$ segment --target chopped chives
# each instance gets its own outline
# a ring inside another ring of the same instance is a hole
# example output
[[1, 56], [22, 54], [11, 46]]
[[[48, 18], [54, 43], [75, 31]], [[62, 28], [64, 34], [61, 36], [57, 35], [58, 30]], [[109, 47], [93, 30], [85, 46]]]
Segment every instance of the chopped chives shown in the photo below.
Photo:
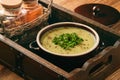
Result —
[[78, 37], [79, 36], [75, 33], [65, 33], [63, 34], [62, 34], [57, 37], [58, 36], [54, 37], [55, 38], [51, 41], [56, 45], [58, 45], [64, 49], [68, 49], [72, 48], [77, 45], [83, 42], [84, 40], [82, 38]]

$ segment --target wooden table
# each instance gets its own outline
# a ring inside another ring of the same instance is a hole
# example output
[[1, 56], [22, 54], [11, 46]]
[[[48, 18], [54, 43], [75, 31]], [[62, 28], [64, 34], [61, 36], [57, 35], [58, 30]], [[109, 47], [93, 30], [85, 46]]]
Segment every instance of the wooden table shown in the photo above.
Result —
[[1, 65], [0, 66], [0, 80], [25, 80], [19, 76], [5, 67]]
[[[116, 9], [120, 12], [120, 0], [54, 0], [54, 3], [65, 8], [70, 10], [74, 12], [74, 10], [77, 6], [90, 3], [99, 3], [108, 5]], [[120, 80], [120, 69], [119, 69], [105, 79], [106, 80]]]
[[53, 0], [55, 4], [57, 4], [72, 11], [74, 11], [75, 8], [80, 5], [91, 3], [98, 3], [105, 4], [111, 6], [115, 8], [119, 11], [120, 11], [120, 0]]
[[[65, 8], [74, 12], [74, 9], [79, 6], [85, 4], [93, 3], [97, 3], [104, 4], [110, 6], [114, 8], [120, 12], [120, 0], [53, 0], [54, 3]], [[115, 31], [120, 33], [120, 26], [119, 28], [120, 24], [120, 19], [119, 22], [113, 27], [111, 27], [115, 30], [117, 30]]]
[[[72, 11], [74, 11], [75, 8], [80, 5], [90, 3], [100, 3], [105, 4], [111, 6], [115, 8], [119, 11], [120, 11], [120, 0], [54, 0], [54, 3], [58, 5], [63, 7]], [[6, 68], [4, 66], [0, 65], [0, 80], [25, 80], [19, 76], [13, 72], [12, 72]], [[105, 79], [107, 80], [120, 80], [120, 75], [119, 77], [120, 73], [120, 69], [119, 69], [112, 74]]]

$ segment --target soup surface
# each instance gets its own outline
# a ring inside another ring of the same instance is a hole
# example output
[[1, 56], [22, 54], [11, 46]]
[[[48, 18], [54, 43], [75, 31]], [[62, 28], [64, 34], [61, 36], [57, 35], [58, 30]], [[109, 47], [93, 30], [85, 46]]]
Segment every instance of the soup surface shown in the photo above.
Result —
[[[54, 52], [58, 54], [76, 54], [80, 53], [85, 52], [94, 46], [95, 40], [94, 35], [88, 31], [80, 28], [74, 27], [70, 27], [67, 26], [63, 27], [57, 28], [47, 31], [41, 38], [41, 43], [43, 46], [43, 47], [52, 52]], [[77, 45], [70, 49], [64, 49], [59, 46], [60, 45], [55, 45], [53, 42], [54, 37], [58, 36], [62, 34], [66, 34], [64, 33], [76, 33], [77, 35], [78, 36], [83, 39], [83, 42]]]

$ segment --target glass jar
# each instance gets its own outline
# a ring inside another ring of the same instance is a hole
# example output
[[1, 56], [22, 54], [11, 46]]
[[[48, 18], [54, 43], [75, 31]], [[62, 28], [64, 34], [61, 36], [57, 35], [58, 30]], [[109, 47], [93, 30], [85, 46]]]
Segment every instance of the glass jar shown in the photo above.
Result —
[[27, 22], [30, 22], [34, 20], [40, 16], [43, 15], [43, 6], [37, 2], [39, 1], [38, 0], [23, 0], [23, 6], [22, 6], [27, 12], [27, 17], [26, 15]]
[[22, 1], [23, 0], [0, 0], [0, 2], [2, 6], [4, 9], [4, 14], [7, 16], [17, 16], [20, 12]]
[[38, 0], [23, 0], [23, 7], [26, 9], [33, 9], [39, 5], [38, 2]]
[[[0, 27], [0, 34], [2, 30], [3, 31], [2, 33], [6, 36], [12, 39], [13, 37], [15, 41], [17, 38], [19, 41], [20, 36], [22, 36], [21, 40], [22, 38], [23, 40], [23, 36], [27, 36], [27, 38], [29, 34], [30, 35], [29, 31], [31, 32], [32, 29], [36, 29], [37, 28], [41, 29], [41, 25], [42, 26], [45, 24], [47, 24], [47, 21], [49, 17], [49, 15], [51, 11], [51, 7], [50, 7], [52, 3], [52, 2], [53, 1], [49, 0], [50, 2], [47, 7], [43, 6], [41, 5], [43, 4], [38, 3], [38, 0], [11, 0], [11, 3], [10, 0], [0, 0], [1, 5], [2, 5], [2, 10], [1, 8], [0, 10], [0, 25], [3, 25], [1, 26]], [[0, 5], [0, 9], [1, 7]], [[40, 28], [39, 26], [40, 24]]]
[[25, 17], [24, 17], [26, 13], [26, 11], [21, 8], [23, 1], [21, 0], [0, 0], [0, 4], [2, 5], [2, 10], [0, 12], [1, 15], [4, 16], [4, 21], [3, 21], [5, 28], [7, 27], [8, 28], [12, 28], [16, 27], [25, 23]]

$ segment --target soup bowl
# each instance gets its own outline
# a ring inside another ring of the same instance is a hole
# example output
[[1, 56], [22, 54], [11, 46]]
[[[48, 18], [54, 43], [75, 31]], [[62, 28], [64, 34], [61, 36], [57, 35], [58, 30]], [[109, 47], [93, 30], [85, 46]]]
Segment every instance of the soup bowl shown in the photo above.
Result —
[[[65, 57], [75, 57], [82, 56], [88, 54], [94, 50], [96, 49], [99, 44], [100, 39], [98, 34], [94, 29], [87, 25], [79, 23], [73, 22], [58, 22], [60, 23], [55, 23], [47, 26], [40, 30], [37, 35], [36, 40], [37, 43], [39, 47], [40, 48], [48, 54], [56, 56]], [[67, 39], [66, 43], [65, 43], [66, 37], [67, 35]], [[72, 45], [73, 46], [68, 46], [68, 45]], [[75, 38], [70, 38], [73, 37]], [[62, 40], [61, 38], [62, 36]], [[63, 39], [64, 37], [65, 39]], [[63, 40], [65, 41], [62, 41]]]

